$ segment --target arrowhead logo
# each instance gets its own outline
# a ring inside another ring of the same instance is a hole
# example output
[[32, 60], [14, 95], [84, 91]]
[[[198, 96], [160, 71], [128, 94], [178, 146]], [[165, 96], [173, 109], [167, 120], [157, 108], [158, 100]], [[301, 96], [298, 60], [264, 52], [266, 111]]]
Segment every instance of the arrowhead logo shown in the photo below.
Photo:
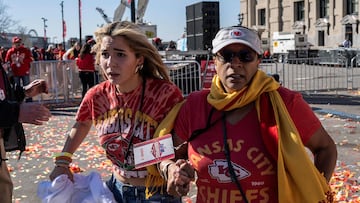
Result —
[[[229, 171], [228, 165], [226, 160], [215, 160], [214, 159], [213, 164], [209, 165], [208, 168], [210, 175], [212, 178], [217, 179], [218, 182], [223, 183], [227, 183], [232, 182], [231, 179], [231, 177]], [[233, 167], [238, 180], [244, 179], [250, 176], [252, 174], [244, 168], [232, 162]]]
[[230, 33], [230, 34], [232, 37], [237, 38], [241, 37], [243, 34], [240, 30], [232, 30]]

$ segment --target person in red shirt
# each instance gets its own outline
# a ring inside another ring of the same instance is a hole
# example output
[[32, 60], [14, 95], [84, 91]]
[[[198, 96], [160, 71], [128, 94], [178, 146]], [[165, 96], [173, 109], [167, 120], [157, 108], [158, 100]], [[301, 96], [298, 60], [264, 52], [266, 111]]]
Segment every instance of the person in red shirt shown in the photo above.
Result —
[[62, 43], [59, 43], [57, 47], [57, 49], [55, 53], [56, 53], [55, 58], [56, 56], [56, 60], [63, 60], [63, 57], [65, 53], [66, 52]]
[[80, 51], [79, 57], [74, 60], [76, 60], [76, 64], [78, 68], [79, 72], [79, 77], [81, 81], [82, 85], [82, 97], [83, 99], [88, 89], [94, 86], [95, 80], [94, 74], [95, 68], [95, 60], [94, 56], [91, 52], [91, 45], [87, 43], [85, 43], [82, 47]]
[[[157, 131], [161, 132], [160, 136], [172, 131], [176, 153], [176, 160], [168, 160], [162, 161], [159, 167], [164, 177], [168, 178], [168, 193], [175, 195], [185, 195], [189, 190], [189, 182], [196, 171], [197, 203], [231, 202], [235, 203], [260, 202], [269, 203], [278, 202], [282, 203], [287, 202], [297, 203], [308, 202], [334, 202], [329, 182], [335, 167], [337, 158], [337, 151], [335, 143], [326, 131], [318, 118], [303, 98], [301, 94], [281, 86], [273, 77], [263, 72], [259, 67], [263, 52], [260, 39], [256, 31], [242, 26], [235, 26], [221, 29], [216, 35], [212, 42], [216, 74], [213, 78], [210, 90], [204, 90], [191, 93], [180, 107], [168, 114], [164, 121], [172, 121], [168, 124], [159, 126]], [[306, 148], [312, 153], [307, 153]]]
[[[22, 39], [16, 36], [12, 38], [13, 47], [8, 50], [4, 61], [11, 65], [10, 66], [10, 67], [15, 85], [15, 88], [21, 88], [29, 84], [30, 82], [30, 65], [33, 60], [31, 51], [22, 44]], [[31, 100], [33, 99], [29, 98], [25, 101], [33, 101]]]
[[158, 125], [172, 108], [183, 99], [181, 91], [170, 79], [167, 68], [157, 50], [149, 41], [139, 26], [131, 22], [123, 21], [108, 24], [98, 29], [95, 33], [96, 43], [94, 49], [96, 53], [96, 61], [100, 66], [106, 80], [89, 89], [82, 100], [76, 116], [76, 122], [72, 128], [61, 153], [56, 156], [55, 161], [56, 166], [50, 174], [50, 179], [53, 180], [65, 173], [71, 180], [75, 180], [69, 166], [72, 161], [72, 155], [81, 144], [93, 126], [96, 130], [99, 142], [106, 152], [106, 156], [111, 162], [113, 166], [112, 177], [105, 183], [113, 193], [117, 202], [150, 202], [159, 203], [164, 202], [181, 203], [181, 198], [167, 194], [164, 188], [166, 183], [157, 171], [156, 165], [136, 168], [134, 145], [152, 139]]

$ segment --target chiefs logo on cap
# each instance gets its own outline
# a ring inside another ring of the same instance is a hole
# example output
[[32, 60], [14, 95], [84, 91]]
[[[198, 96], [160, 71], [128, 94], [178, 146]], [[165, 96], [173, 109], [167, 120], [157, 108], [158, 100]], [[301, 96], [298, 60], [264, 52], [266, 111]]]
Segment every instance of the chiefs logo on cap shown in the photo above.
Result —
[[234, 38], [237, 38], [242, 37], [243, 33], [239, 30], [233, 30], [230, 32], [230, 36]]

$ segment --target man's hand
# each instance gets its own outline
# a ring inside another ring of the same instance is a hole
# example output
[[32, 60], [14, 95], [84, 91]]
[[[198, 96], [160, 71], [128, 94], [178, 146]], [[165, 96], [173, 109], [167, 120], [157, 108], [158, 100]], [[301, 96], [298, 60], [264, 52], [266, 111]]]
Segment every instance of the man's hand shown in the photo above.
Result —
[[48, 121], [51, 116], [50, 110], [42, 105], [37, 103], [35, 103], [29, 102], [31, 103], [21, 103], [20, 105], [19, 116], [18, 121], [21, 123], [26, 123], [38, 125], [42, 125], [44, 121], [45, 122]]
[[33, 97], [39, 94], [44, 93], [48, 93], [48, 86], [45, 80], [41, 79], [37, 79], [31, 82], [31, 83], [24, 87], [26, 97]]

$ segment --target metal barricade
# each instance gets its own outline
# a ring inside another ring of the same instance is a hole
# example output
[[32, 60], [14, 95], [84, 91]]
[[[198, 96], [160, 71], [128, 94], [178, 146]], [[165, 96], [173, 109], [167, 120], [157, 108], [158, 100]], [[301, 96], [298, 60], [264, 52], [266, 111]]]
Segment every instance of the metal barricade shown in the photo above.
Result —
[[[281, 63], [271, 60], [263, 61], [260, 65], [260, 69], [269, 74], [278, 74], [280, 77], [280, 81], [283, 86], [296, 91], [316, 93], [318, 92], [344, 90], [352, 90], [360, 88], [360, 74], [359, 61], [356, 56], [350, 60], [338, 57], [334, 65], [334, 58], [327, 58], [323, 57], [311, 58], [291, 59], [291, 62]], [[46, 80], [49, 86], [49, 94], [42, 94], [34, 98], [35, 102], [37, 100], [44, 102], [63, 103], [81, 100], [81, 95], [82, 89], [80, 80], [78, 76], [78, 70], [74, 60], [67, 60], [65, 61], [36, 61], [31, 64], [31, 68], [30, 79], [33, 80], [37, 78], [41, 78]], [[203, 67], [195, 60], [165, 60], [164, 62], [168, 67], [170, 78], [181, 90], [184, 96], [188, 96], [191, 92], [200, 90], [204, 88], [204, 74], [206, 74], [207, 67]]]
[[44, 79], [48, 83], [49, 89], [49, 94], [41, 94], [40, 96], [34, 97], [34, 100], [38, 100], [43, 102], [54, 103], [64, 103], [82, 99], [81, 98], [81, 85], [80, 80], [78, 76], [78, 70], [74, 60], [70, 60], [60, 61], [52, 60], [50, 61], [35, 61], [31, 63], [30, 76], [30, 80], [39, 79]]
[[[351, 90], [360, 88], [360, 68], [353, 68], [353, 64], [357, 64], [353, 58], [351, 61], [339, 56], [336, 59], [322, 57], [293, 59], [285, 63], [261, 63], [259, 67], [267, 73], [272, 74], [279, 74], [282, 85], [290, 89], [297, 91], [316, 93], [317, 92], [347, 90]], [[334, 63], [335, 59], [336, 63]]]
[[184, 96], [186, 96], [192, 92], [194, 91], [201, 90], [202, 88], [201, 72], [201, 68], [200, 64], [196, 61], [195, 60], [183, 61], [172, 61], [166, 60], [165, 59], [164, 64], [166, 64], [169, 69], [169, 74], [171, 79], [181, 90]]
[[[80, 80], [78, 76], [78, 70], [74, 60], [57, 61], [36, 61], [32, 62], [31, 66], [30, 79], [32, 80], [40, 78], [48, 82], [49, 90], [49, 94], [42, 94], [39, 96], [34, 97], [34, 101], [38, 100], [47, 103], [64, 103], [81, 100], [81, 95], [82, 89]], [[169, 74], [171, 79], [182, 91], [185, 97], [193, 91], [202, 90], [201, 71], [200, 64], [194, 60], [190, 60], [188, 61], [163, 61], [169, 69]]]

